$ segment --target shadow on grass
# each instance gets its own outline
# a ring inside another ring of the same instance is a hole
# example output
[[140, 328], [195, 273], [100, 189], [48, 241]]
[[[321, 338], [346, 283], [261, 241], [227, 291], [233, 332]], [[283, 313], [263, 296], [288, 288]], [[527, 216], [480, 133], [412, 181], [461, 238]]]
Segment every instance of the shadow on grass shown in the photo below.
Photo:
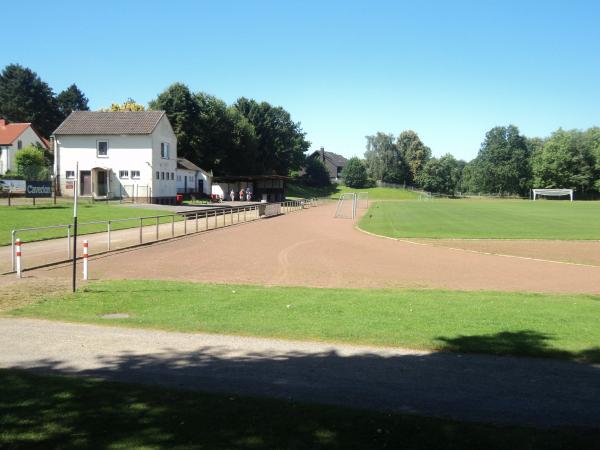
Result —
[[579, 352], [572, 352], [550, 347], [551, 335], [529, 330], [511, 332], [507, 331], [494, 334], [482, 335], [476, 335], [452, 337], [439, 337], [435, 339], [442, 344], [441, 350], [456, 352], [524, 356], [581, 360], [590, 363], [600, 363], [600, 347], [592, 348]]
[[[89, 447], [252, 448], [389, 448], [422, 449], [454, 448], [519, 449], [593, 448], [600, 438], [600, 368], [575, 362], [448, 353], [417, 354], [350, 352], [295, 350], [240, 351], [231, 347], [206, 345], [189, 352], [167, 347], [153, 354], [91, 350], [92, 357], [80, 352], [81, 359], [30, 359], [26, 356], [11, 369], [28, 369], [43, 373], [95, 377], [110, 381], [142, 383], [148, 387], [114, 384], [87, 379], [38, 377], [17, 371], [0, 372], [0, 447]], [[551, 429], [519, 429], [515, 424], [557, 428]], [[525, 332], [530, 346], [539, 340]], [[511, 345], [514, 338], [503, 336], [504, 345]], [[474, 421], [504, 424], [500, 426], [478, 424]], [[220, 392], [209, 396], [196, 391]], [[360, 407], [366, 410], [347, 409], [342, 407]], [[428, 419], [414, 415], [441, 417]], [[472, 422], [456, 422], [447, 418]]]

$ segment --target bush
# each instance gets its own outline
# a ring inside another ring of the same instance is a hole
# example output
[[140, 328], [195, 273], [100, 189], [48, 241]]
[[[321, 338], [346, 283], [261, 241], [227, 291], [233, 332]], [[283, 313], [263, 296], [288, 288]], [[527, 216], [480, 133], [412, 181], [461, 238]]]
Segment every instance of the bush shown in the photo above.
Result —
[[318, 158], [308, 158], [306, 163], [305, 174], [305, 183], [310, 186], [326, 186], [330, 185], [330, 175], [325, 166]]
[[366, 168], [363, 162], [357, 157], [354, 157], [349, 160], [347, 164], [344, 168], [342, 172], [342, 177], [346, 186], [353, 188], [363, 188], [368, 186], [368, 180]]
[[43, 151], [36, 147], [30, 146], [18, 151], [15, 156], [17, 168], [17, 173], [28, 180], [46, 180], [49, 174], [46, 166], [46, 162]]

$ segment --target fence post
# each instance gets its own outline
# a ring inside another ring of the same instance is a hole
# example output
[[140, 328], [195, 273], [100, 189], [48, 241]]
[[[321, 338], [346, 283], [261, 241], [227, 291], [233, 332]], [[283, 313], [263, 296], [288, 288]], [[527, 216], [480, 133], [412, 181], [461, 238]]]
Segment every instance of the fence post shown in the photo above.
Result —
[[88, 248], [88, 240], [84, 240], [83, 243], [83, 278], [84, 280], [88, 280], [88, 255], [89, 257]]
[[111, 222], [112, 221], [108, 220], [107, 225], [107, 231], [108, 235], [107, 246], [109, 252], [111, 249]]
[[184, 235], [188, 234], [187, 233], [187, 215], [183, 215], [184, 223]]
[[141, 218], [140, 219], [139, 239], [139, 243], [142, 244], [143, 240], [142, 235], [143, 219]]
[[214, 220], [215, 226], [214, 228], [216, 231], [217, 227], [217, 212], [215, 209], [214, 214], [215, 222]]
[[16, 263], [16, 267], [17, 277], [21, 279], [21, 272], [22, 268], [21, 263], [21, 240], [17, 237], [15, 244]]
[[67, 231], [68, 255], [68, 259], [71, 259], [71, 247], [70, 230], [71, 226], [69, 223], [67, 226]]
[[172, 237], [174, 237], [174, 225], [175, 219], [174, 221], [175, 216], [174, 215], [170, 216], [172, 217], [171, 228], [172, 233]]
[[158, 242], [159, 238], [159, 216], [156, 216], [156, 239]]
[[197, 233], [198, 231], [198, 212], [196, 212], [195, 215], [195, 229]]
[[12, 230], [11, 235], [11, 244], [12, 264], [12, 269], [14, 272], [15, 268], [16, 261], [15, 250], [15, 237], [16, 233], [15, 230]]

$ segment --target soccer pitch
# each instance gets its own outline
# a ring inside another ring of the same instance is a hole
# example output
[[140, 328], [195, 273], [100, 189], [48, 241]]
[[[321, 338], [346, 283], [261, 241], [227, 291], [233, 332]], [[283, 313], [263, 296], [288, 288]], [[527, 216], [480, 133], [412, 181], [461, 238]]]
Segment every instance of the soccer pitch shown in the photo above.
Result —
[[600, 239], [600, 202], [539, 201], [513, 200], [463, 200], [438, 199], [431, 201], [382, 202], [374, 204], [359, 222], [360, 229], [377, 234], [397, 238], [408, 238], [507, 239], [528, 239], [593, 240]]

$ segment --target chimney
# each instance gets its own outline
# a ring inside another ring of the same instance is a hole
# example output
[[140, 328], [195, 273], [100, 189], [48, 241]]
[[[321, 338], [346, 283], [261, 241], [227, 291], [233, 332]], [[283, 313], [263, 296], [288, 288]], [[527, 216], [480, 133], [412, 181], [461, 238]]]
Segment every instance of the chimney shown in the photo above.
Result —
[[320, 150], [321, 155], [323, 163], [325, 163], [325, 154], [324, 147], [321, 147]]
[[6, 121], [5, 119], [1, 119], [0, 117], [0, 127], [2, 127], [6, 126]]

